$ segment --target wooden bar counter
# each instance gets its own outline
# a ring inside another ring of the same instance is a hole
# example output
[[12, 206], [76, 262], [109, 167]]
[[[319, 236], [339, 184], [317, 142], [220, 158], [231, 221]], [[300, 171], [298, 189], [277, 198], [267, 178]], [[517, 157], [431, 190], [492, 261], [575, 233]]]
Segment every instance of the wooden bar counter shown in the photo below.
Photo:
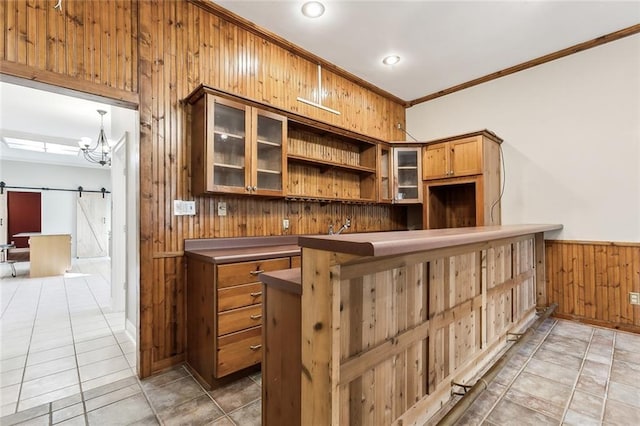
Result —
[[[450, 398], [453, 382], [466, 384], [505, 346], [507, 333], [519, 332], [534, 318], [536, 307], [546, 306], [544, 278], [544, 232], [562, 229], [562, 225], [508, 225], [469, 228], [315, 236], [300, 236], [298, 242], [302, 249], [301, 281], [295, 276], [296, 271], [265, 273], [261, 279], [265, 286], [263, 342], [266, 346], [263, 359], [263, 425], [288, 424], [317, 425], [422, 425]], [[287, 368], [296, 371], [294, 375], [282, 373]]]

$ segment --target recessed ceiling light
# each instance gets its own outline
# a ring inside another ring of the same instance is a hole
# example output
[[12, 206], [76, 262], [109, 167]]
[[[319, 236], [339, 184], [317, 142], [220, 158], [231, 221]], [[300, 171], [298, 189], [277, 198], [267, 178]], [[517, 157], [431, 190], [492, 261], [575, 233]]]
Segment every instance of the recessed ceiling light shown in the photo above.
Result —
[[388, 65], [393, 65], [397, 64], [400, 60], [400, 57], [396, 55], [391, 55], [386, 57], [382, 60], [383, 64]]
[[311, 18], [315, 18], [319, 17], [324, 14], [325, 6], [321, 2], [317, 1], [310, 1], [303, 4], [301, 10], [303, 14], [307, 17]]

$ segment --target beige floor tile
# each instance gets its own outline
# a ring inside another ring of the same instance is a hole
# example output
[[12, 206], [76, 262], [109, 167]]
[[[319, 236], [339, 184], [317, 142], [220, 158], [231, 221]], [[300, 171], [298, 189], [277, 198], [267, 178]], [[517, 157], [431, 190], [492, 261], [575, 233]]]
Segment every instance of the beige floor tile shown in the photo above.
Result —
[[621, 332], [617, 332], [616, 337], [615, 346], [616, 350], [621, 349], [636, 354], [638, 359], [637, 363], [640, 364], [640, 340], [636, 334], [627, 333]]
[[548, 362], [554, 363], [562, 366], [566, 366], [571, 369], [580, 368], [583, 358], [564, 352], [555, 346], [545, 343], [533, 354], [533, 358]]
[[78, 360], [78, 364], [80, 367], [100, 361], [104, 361], [106, 359], [114, 358], [122, 355], [122, 351], [118, 345], [111, 345], [103, 348], [97, 349], [90, 351], [79, 353], [77, 356]]
[[82, 415], [84, 420], [84, 416], [85, 410], [82, 402], [60, 409], [60, 410], [53, 411], [52, 416], [52, 423], [59, 423], [77, 416]]
[[640, 364], [633, 364], [618, 360], [614, 360], [612, 366], [610, 380], [613, 381], [631, 386], [636, 388], [638, 393], [640, 394]]
[[131, 376], [126, 378], [111, 382], [105, 385], [88, 390], [83, 391], [84, 400], [86, 401], [106, 394], [112, 392], [134, 385], [139, 386], [138, 381], [136, 377]]
[[42, 416], [31, 419], [22, 423], [19, 424], [22, 426], [49, 426], [50, 422], [50, 418], [49, 414], [47, 414]]
[[82, 386], [83, 390], [88, 391], [126, 378], [132, 377], [136, 374], [129, 368], [123, 370], [119, 371], [103, 376], [90, 380], [82, 382]]
[[602, 424], [599, 419], [595, 419], [588, 416], [582, 413], [571, 410], [568, 410], [562, 423], [563, 426], [599, 426]]
[[14, 384], [16, 385], [4, 386], [0, 389], [0, 399], [3, 405], [12, 403], [17, 402], [20, 390], [20, 384]]
[[4, 387], [21, 383], [24, 372], [24, 368], [20, 368], [11, 370], [0, 373], [0, 387]]
[[27, 358], [27, 366], [33, 365], [75, 355], [75, 351], [73, 345], [68, 345], [56, 348], [42, 351], [30, 351]]
[[18, 404], [18, 410], [21, 411], [26, 409], [35, 407], [55, 401], [72, 395], [79, 394], [80, 390], [79, 385], [72, 385], [64, 388], [57, 389], [53, 391], [38, 395], [34, 397], [26, 399], [21, 398]]
[[158, 412], [158, 416], [164, 424], [169, 426], [174, 425], [197, 424], [208, 424], [225, 415], [222, 411], [211, 399], [206, 393], [200, 396], [179, 405], [170, 406]]
[[102, 348], [118, 344], [114, 337], [111, 335], [108, 336], [76, 343], [75, 345], [76, 351], [79, 354], [84, 352], [91, 351]]
[[26, 354], [7, 359], [0, 360], [0, 372], [4, 372], [21, 368], [24, 368], [26, 359], [27, 358]]
[[578, 368], [572, 368], [536, 359], [531, 359], [527, 364], [523, 372], [525, 372], [537, 375], [568, 386], [573, 386], [575, 383], [578, 376], [579, 370]]
[[105, 419], [109, 419], [110, 424], [132, 424], [154, 415], [147, 401], [141, 393], [133, 396], [116, 402], [89, 412], [87, 414], [88, 421], [90, 425], [104, 425]]
[[71, 369], [76, 369], [77, 367], [75, 355], [70, 356], [32, 365], [26, 367], [24, 375], [24, 381], [30, 381], [39, 378]]
[[119, 356], [99, 361], [81, 366], [79, 368], [80, 375], [82, 382], [84, 382], [114, 373], [123, 370], [130, 368], [126, 360], [123, 355], [119, 355]]
[[564, 407], [570, 399], [572, 388], [539, 376], [523, 372], [518, 377], [513, 383], [510, 390], [516, 390], [557, 406]]
[[181, 366], [178, 366], [154, 375], [141, 381], [142, 387], [146, 390], [152, 390], [156, 388], [161, 387], [167, 384], [186, 377], [190, 375], [185, 368]]
[[56, 426], [83, 426], [87, 424], [85, 419], [85, 415], [84, 414], [69, 419], [56, 424]]
[[603, 406], [603, 398], [580, 391], [575, 391], [572, 398], [569, 408], [571, 410], [594, 419], [598, 419], [601, 417]]
[[74, 385], [79, 385], [77, 369], [73, 369], [56, 373], [23, 383], [22, 386], [20, 398], [23, 399], [29, 399], [39, 395], [51, 392]]
[[209, 424], [209, 426], [235, 426], [235, 423], [226, 416], [220, 418]]
[[604, 423], [606, 424], [627, 426], [640, 424], [640, 409], [626, 405], [620, 402], [612, 400], [607, 400], [604, 415]]
[[137, 383], [132, 385], [119, 389], [113, 391], [91, 399], [85, 401], [86, 410], [91, 411], [96, 409], [107, 405], [120, 400], [130, 397], [143, 391]]
[[236, 424], [246, 426], [261, 426], [261, 400], [257, 400], [230, 413], [229, 416]]
[[509, 400], [522, 406], [543, 414], [559, 421], [561, 420], [564, 412], [564, 407], [565, 406], [553, 403], [547, 399], [535, 396], [530, 393], [511, 387], [505, 394], [504, 398]]
[[603, 397], [606, 391], [607, 379], [605, 378], [588, 376], [583, 374], [578, 379], [576, 386], [576, 390], [582, 391], [599, 397]]
[[257, 384], [247, 377], [208, 392], [225, 413], [229, 413], [234, 410], [247, 404], [261, 397], [261, 389]]
[[204, 391], [195, 381], [191, 376], [169, 383], [170, 384], [152, 389], [146, 389], [145, 392], [150, 401], [157, 412], [161, 412], [173, 406], [179, 405], [200, 396], [206, 395]]
[[18, 424], [41, 416], [49, 413], [49, 407], [46, 405], [43, 405], [26, 410], [7, 416], [3, 416], [0, 423], [4, 426], [8, 426]]
[[607, 396], [608, 400], [612, 400], [624, 403], [628, 405], [633, 406], [640, 409], [640, 393], [637, 387], [633, 387], [626, 384], [610, 381]]
[[507, 399], [502, 399], [488, 417], [487, 420], [497, 425], [516, 425], [521, 426], [558, 425], [558, 421], [525, 407], [519, 405]]

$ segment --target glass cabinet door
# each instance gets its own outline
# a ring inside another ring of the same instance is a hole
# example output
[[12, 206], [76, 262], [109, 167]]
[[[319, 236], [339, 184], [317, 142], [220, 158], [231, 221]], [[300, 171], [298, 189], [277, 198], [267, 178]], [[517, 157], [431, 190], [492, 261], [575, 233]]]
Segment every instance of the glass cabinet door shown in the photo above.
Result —
[[391, 202], [393, 198], [392, 194], [393, 190], [392, 185], [392, 178], [393, 174], [392, 165], [392, 156], [390, 147], [379, 145], [380, 149], [379, 156], [380, 161], [379, 180], [379, 202]]
[[282, 194], [283, 190], [284, 175], [286, 168], [285, 161], [286, 119], [279, 115], [257, 110], [254, 119], [255, 123], [256, 141], [252, 156], [256, 160], [254, 164], [255, 169], [253, 181], [255, 186], [254, 192]]
[[421, 175], [420, 164], [421, 160], [420, 156], [421, 148], [394, 148], [395, 194], [394, 198], [396, 203], [409, 203], [422, 202], [422, 190], [420, 181]]
[[221, 190], [237, 192], [245, 192], [245, 188], [248, 184], [247, 181], [246, 154], [248, 127], [247, 118], [247, 108], [243, 105], [216, 98], [213, 111], [214, 137], [212, 149], [213, 161], [213, 185], [215, 190]]

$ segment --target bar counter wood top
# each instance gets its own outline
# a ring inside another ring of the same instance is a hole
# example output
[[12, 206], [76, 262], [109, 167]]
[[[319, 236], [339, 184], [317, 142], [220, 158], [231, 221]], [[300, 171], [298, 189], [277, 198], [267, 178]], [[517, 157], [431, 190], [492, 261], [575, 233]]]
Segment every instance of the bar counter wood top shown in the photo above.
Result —
[[263, 285], [263, 425], [423, 425], [451, 397], [452, 382], [470, 385], [478, 373], [507, 345], [507, 334], [522, 332], [534, 318], [536, 309], [547, 306], [544, 271], [544, 232], [563, 229], [559, 224], [530, 224], [432, 230], [309, 236], [298, 236], [298, 243], [302, 249], [302, 268], [260, 274]]
[[412, 231], [400, 231], [334, 235], [302, 236], [298, 237], [298, 244], [303, 247], [363, 256], [381, 256], [398, 255], [447, 247], [451, 247], [480, 242], [485, 242], [527, 234], [538, 233], [563, 229], [561, 224], [519, 224], [517, 225], [504, 225]]

